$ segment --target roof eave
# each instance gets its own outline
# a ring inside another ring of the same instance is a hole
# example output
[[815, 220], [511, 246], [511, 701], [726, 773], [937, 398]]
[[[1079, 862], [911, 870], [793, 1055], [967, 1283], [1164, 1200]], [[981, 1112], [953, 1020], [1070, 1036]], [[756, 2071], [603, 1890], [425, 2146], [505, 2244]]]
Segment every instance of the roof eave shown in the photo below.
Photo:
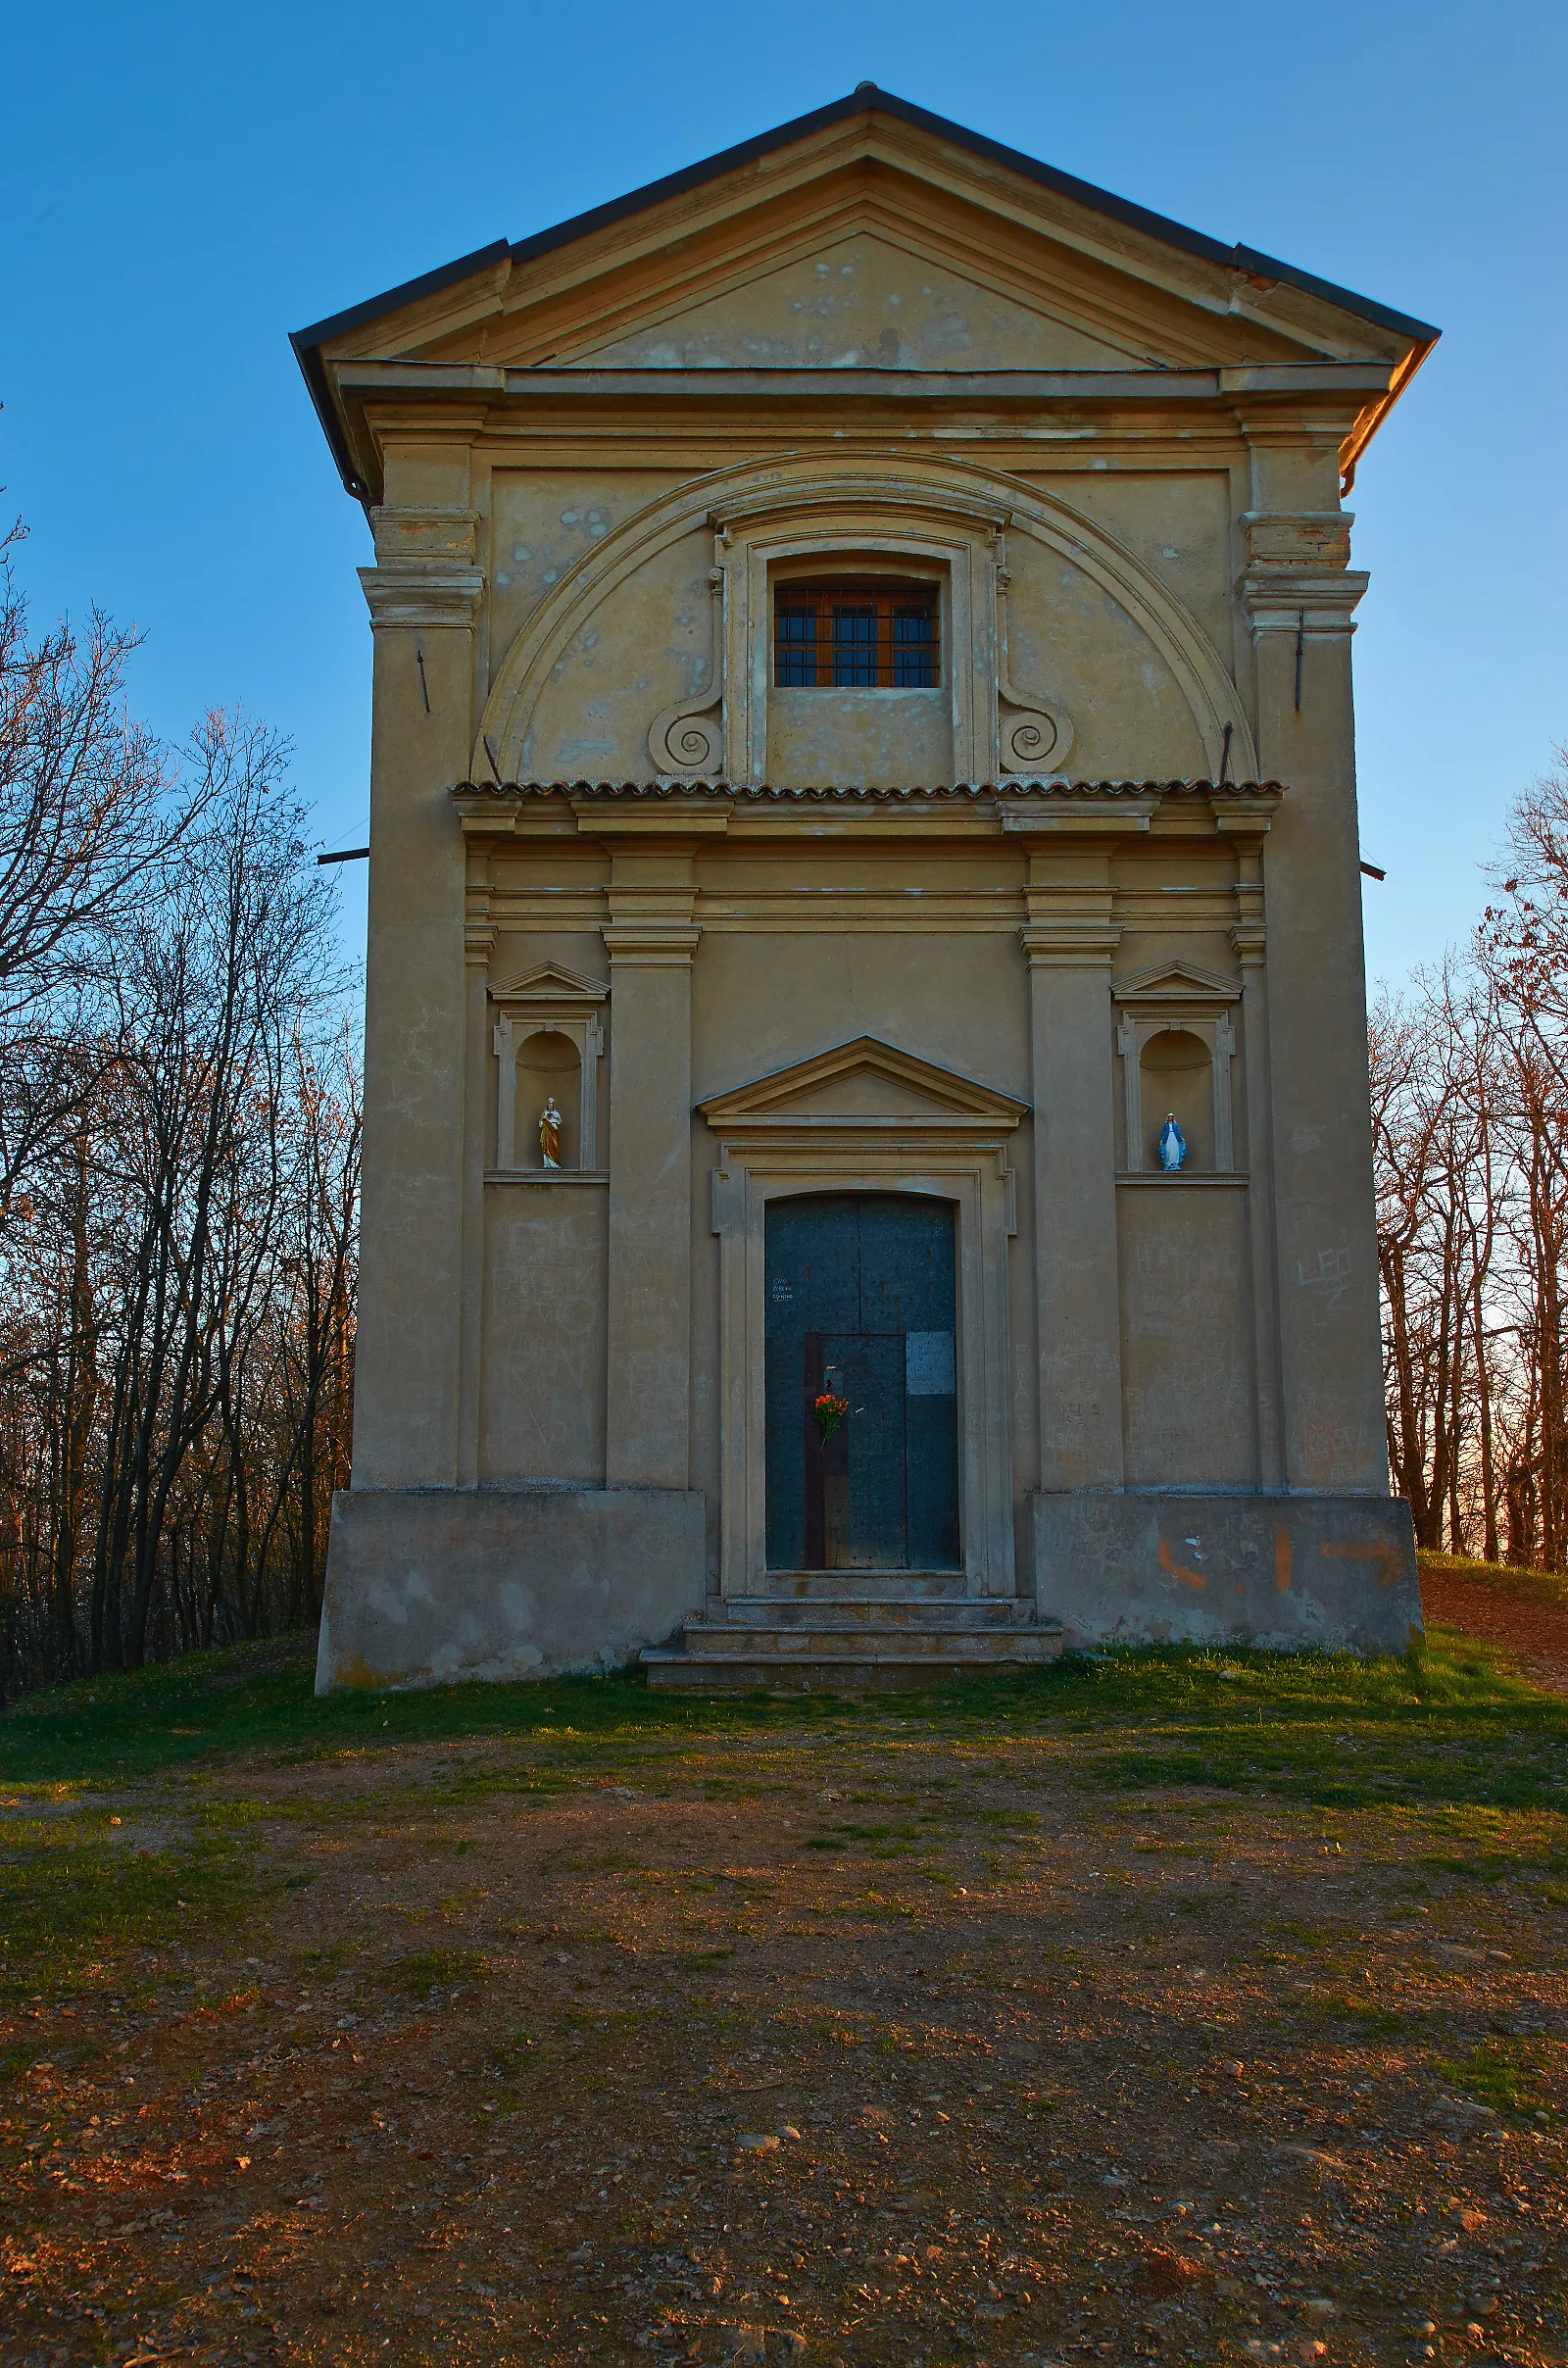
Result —
[[374, 500], [373, 492], [357, 471], [335, 392], [326, 378], [321, 350], [326, 342], [509, 261], [510, 243], [503, 239], [409, 281], [396, 288], [290, 334], [290, 342], [346, 490], [365, 505]]
[[1389, 389], [1362, 412], [1352, 432], [1341, 449], [1342, 498], [1352, 489], [1359, 460], [1413, 377], [1434, 350], [1441, 332], [1434, 330], [1424, 343], [1417, 344], [1396, 369]]
[[[1215, 266], [1280, 281], [1411, 341], [1418, 353], [1399, 380], [1404, 384], [1442, 334], [1436, 327], [1241, 244], [1228, 245], [866, 83], [844, 97], [517, 242], [503, 239], [293, 333], [291, 342], [347, 490], [364, 503], [373, 498], [357, 469], [319, 355], [325, 344], [503, 263], [523, 264], [738, 170], [856, 116], [881, 114], [1002, 167], [1097, 214]], [[1350, 469], [1399, 390], [1397, 386], [1372, 416], [1349, 457]]]

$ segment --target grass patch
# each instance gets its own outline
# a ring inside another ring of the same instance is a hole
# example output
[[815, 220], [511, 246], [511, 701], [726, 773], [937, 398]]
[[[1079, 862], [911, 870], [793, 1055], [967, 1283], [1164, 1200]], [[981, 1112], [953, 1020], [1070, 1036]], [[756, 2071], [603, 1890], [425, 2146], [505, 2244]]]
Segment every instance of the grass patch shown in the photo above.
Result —
[[1545, 2047], [1515, 2039], [1490, 2038], [1479, 2043], [1466, 2057], [1458, 2060], [1438, 2060], [1437, 2069], [1451, 2084], [1494, 2110], [1516, 2119], [1526, 2119], [1551, 2110], [1550, 2071]]
[[379, 1988], [410, 1998], [427, 1999], [436, 1994], [487, 1977], [491, 1970], [490, 1959], [479, 1951], [430, 1949], [408, 1952], [377, 1968], [370, 1977]]
[[[787, 1718], [793, 1725], [859, 1715], [859, 1705], [753, 1697], [688, 1699], [648, 1693], [639, 1671], [511, 1685], [477, 1684], [379, 1693], [346, 1691], [319, 1701], [314, 1694], [314, 1638], [206, 1651], [138, 1671], [80, 1681], [24, 1698], [0, 1714], [0, 1789], [49, 1785], [109, 1786], [227, 1751], [272, 1750], [316, 1754], [515, 1734], [556, 1743], [562, 1763], [601, 1759], [604, 1743], [615, 1735], [739, 1733]], [[444, 1780], [449, 1798], [477, 1797], [509, 1782], [488, 1772], [470, 1780], [457, 1770]], [[534, 1770], [514, 1779], [518, 1791], [564, 1790], [570, 1779]]]
[[[409, 1692], [314, 1697], [310, 1643], [233, 1648], [30, 1697], [0, 1716], [0, 1787], [67, 1795], [239, 1751], [319, 1755], [513, 1735], [529, 1742], [537, 1757], [526, 1769], [436, 1769], [435, 1798], [453, 1803], [501, 1791], [549, 1797], [608, 1768], [618, 1751], [635, 1754], [660, 1738], [677, 1744], [806, 1727], [861, 1736], [974, 1733], [993, 1748], [1027, 1734], [1065, 1736], [1083, 1745], [1081, 1782], [1104, 1792], [1173, 1786], [1270, 1795], [1340, 1808], [1408, 1803], [1568, 1809], [1568, 1702], [1515, 1675], [1505, 1655], [1455, 1632], [1435, 1630], [1424, 1649], [1401, 1658], [1167, 1648], [1129, 1651], [956, 1682], [919, 1694], [850, 1699], [649, 1693], [637, 1671], [516, 1685], [472, 1684]], [[678, 1772], [702, 1775], [710, 1798], [756, 1790], [687, 1754]], [[914, 1828], [843, 1824], [817, 1841], [914, 1838]]]
[[95, 1988], [94, 1953], [130, 1948], [165, 1949], [197, 1924], [241, 1911], [256, 1895], [257, 1883], [242, 1848], [230, 1834], [201, 1837], [177, 1849], [136, 1849], [114, 1838], [106, 1818], [92, 1815], [10, 1827], [0, 1860], [0, 1920], [6, 1935], [4, 1990], [23, 1994], [40, 1984], [63, 1996]]
[[1430, 1631], [1426, 1647], [1398, 1659], [1230, 1653], [1222, 1676], [1214, 1654], [1130, 1653], [1092, 1666], [1092, 1699], [1062, 1705], [1086, 1729], [1120, 1725], [1138, 1737], [1089, 1756], [1082, 1779], [1089, 1786], [1134, 1791], [1156, 1787], [1202, 1787], [1340, 1808], [1440, 1804], [1568, 1810], [1568, 1699], [1540, 1690], [1515, 1674], [1505, 1654], [1451, 1630]]

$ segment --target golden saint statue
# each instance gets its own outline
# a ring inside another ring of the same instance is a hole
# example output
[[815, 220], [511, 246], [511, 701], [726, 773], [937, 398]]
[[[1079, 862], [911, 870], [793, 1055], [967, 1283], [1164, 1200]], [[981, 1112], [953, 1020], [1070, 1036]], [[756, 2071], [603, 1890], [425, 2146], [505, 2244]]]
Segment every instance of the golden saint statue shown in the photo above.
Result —
[[539, 1120], [539, 1136], [543, 1165], [548, 1168], [560, 1168], [561, 1162], [562, 1115], [552, 1097], [547, 1097], [547, 1102]]

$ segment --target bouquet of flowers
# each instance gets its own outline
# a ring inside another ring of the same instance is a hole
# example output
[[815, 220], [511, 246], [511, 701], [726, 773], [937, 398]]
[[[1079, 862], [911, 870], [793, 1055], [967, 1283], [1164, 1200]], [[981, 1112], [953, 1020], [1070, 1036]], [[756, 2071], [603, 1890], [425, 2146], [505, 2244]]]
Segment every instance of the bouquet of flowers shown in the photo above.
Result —
[[835, 1394], [830, 1387], [815, 1398], [812, 1410], [821, 1441], [825, 1444], [837, 1431], [850, 1410], [848, 1398]]

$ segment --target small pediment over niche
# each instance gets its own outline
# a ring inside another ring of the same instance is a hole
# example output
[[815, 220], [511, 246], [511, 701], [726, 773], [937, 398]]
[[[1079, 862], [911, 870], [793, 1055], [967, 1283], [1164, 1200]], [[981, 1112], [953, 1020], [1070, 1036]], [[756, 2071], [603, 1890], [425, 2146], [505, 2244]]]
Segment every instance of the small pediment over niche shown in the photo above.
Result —
[[874, 1038], [864, 1036], [700, 1103], [699, 1111], [715, 1129], [806, 1123], [930, 1126], [1011, 1130], [1027, 1114], [1029, 1105]]
[[1115, 1004], [1148, 1007], [1241, 1001], [1242, 989], [1238, 982], [1182, 960], [1168, 960], [1111, 982], [1110, 994]]
[[604, 1003], [610, 994], [608, 984], [582, 975], [558, 962], [549, 960], [512, 977], [491, 982], [488, 993], [494, 1002], [526, 1007], [566, 1003]]

